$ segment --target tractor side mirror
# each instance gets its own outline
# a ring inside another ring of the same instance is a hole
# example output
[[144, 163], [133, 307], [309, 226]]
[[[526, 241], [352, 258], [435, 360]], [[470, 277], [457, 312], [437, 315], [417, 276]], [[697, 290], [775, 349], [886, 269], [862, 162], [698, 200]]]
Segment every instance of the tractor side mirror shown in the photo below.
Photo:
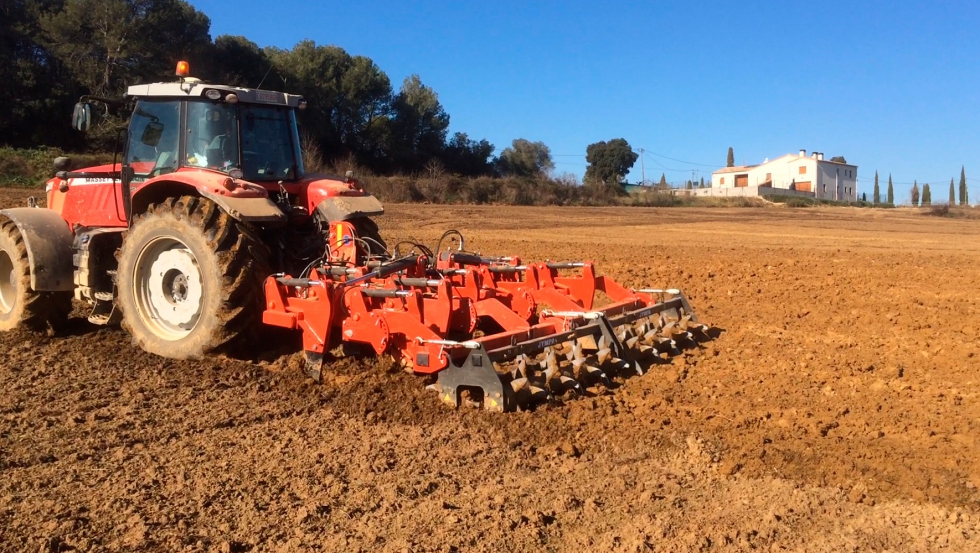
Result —
[[55, 157], [53, 164], [54, 168], [56, 172], [67, 171], [71, 171], [72, 167], [72, 162], [71, 158], [63, 156]]
[[79, 102], [74, 107], [72, 118], [72, 126], [74, 129], [85, 133], [91, 127], [91, 104]]
[[149, 122], [145, 128], [141, 136], [141, 143], [148, 146], [153, 147], [158, 145], [162, 136], [164, 125], [158, 122]]

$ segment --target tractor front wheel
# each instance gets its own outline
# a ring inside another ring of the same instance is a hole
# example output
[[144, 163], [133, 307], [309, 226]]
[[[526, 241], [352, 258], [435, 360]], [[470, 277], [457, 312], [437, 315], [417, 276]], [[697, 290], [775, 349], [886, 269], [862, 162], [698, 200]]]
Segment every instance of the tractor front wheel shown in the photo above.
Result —
[[200, 356], [205, 353], [224, 350], [236, 343], [236, 339], [253, 329], [261, 309], [261, 283], [267, 272], [265, 268], [266, 248], [248, 230], [209, 200], [196, 197], [179, 197], [150, 206], [147, 212], [136, 217], [119, 253], [117, 276], [118, 304], [123, 313], [123, 324], [138, 345], [148, 352], [171, 358], [182, 359]]
[[13, 221], [5, 220], [0, 223], [0, 331], [12, 330], [20, 326], [36, 330], [52, 332], [61, 328], [67, 320], [71, 310], [72, 292], [36, 292], [31, 287], [31, 277], [29, 259], [27, 249], [21, 233]]

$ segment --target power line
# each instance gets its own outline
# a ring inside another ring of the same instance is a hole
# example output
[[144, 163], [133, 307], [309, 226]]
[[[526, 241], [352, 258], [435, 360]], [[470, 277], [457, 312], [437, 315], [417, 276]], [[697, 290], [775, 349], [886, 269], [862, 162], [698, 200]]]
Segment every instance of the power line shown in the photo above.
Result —
[[[918, 179], [923, 181], [919, 183], [917, 179], [912, 182], [906, 182], [892, 181], [892, 184], [912, 185], [917, 183], [920, 184], [930, 183], [931, 184], [938, 184], [944, 182], [946, 178], [940, 178], [938, 179]], [[857, 181], [865, 181], [871, 183], [875, 179], [872, 177], [857, 177]], [[879, 176], [879, 184], [887, 184], [887, 179]], [[968, 186], [971, 179], [969, 177], [966, 179]], [[958, 178], [954, 177], [954, 181], [958, 184]]]
[[[667, 171], [676, 172], [682, 172], [687, 173], [691, 169], [676, 169], [665, 166], [656, 159], [651, 156], [648, 156], [651, 161], [652, 161], [662, 168]], [[643, 153], [648, 153], [647, 151]]]
[[717, 167], [717, 164], [705, 164], [694, 162], [687, 161], [674, 158], [653, 152], [649, 150], [643, 149], [646, 153], [649, 153], [669, 160], [687, 164], [700, 166], [707, 167]]

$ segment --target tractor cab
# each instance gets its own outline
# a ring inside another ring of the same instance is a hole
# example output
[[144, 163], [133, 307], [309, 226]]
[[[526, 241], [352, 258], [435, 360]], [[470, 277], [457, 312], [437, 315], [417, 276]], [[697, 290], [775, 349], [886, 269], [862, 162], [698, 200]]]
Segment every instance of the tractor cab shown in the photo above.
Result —
[[[93, 104], [98, 103], [117, 107], [132, 113], [122, 146], [121, 160], [110, 166], [88, 168], [80, 171], [60, 170], [48, 187], [48, 203], [72, 225], [87, 227], [127, 227], [133, 216], [163, 197], [186, 194], [192, 188], [197, 195], [209, 198], [240, 220], [265, 225], [284, 224], [289, 205], [278, 206], [268, 199], [271, 194], [281, 201], [280, 191], [287, 190], [292, 196], [305, 195], [313, 176], [305, 177], [295, 111], [307, 108], [302, 96], [285, 93], [206, 83], [189, 76], [186, 61], [177, 65], [178, 81], [130, 86], [122, 99], [84, 96], [76, 106], [72, 123], [75, 129], [86, 132], [93, 121]], [[260, 200], [243, 204], [247, 200]]]
[[124, 154], [124, 163], [133, 169], [132, 183], [139, 183], [158, 176], [186, 169], [203, 169], [222, 173], [256, 183], [294, 181], [304, 175], [295, 111], [305, 107], [305, 102], [298, 96], [275, 92], [206, 84], [195, 79], [185, 78], [177, 83], [159, 83], [129, 87], [126, 97], [135, 101]]

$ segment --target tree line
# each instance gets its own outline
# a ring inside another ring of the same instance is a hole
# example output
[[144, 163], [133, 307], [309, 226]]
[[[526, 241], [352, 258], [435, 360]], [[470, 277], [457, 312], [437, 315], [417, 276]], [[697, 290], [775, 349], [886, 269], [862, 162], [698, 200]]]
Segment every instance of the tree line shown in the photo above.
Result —
[[[100, 118], [100, 125], [85, 136], [70, 129], [69, 121], [73, 103], [82, 95], [120, 97], [131, 84], [173, 80], [176, 60], [189, 61], [193, 75], [205, 81], [249, 88], [267, 88], [303, 95], [309, 106], [299, 114], [304, 149], [317, 159], [350, 160], [376, 174], [413, 174], [433, 168], [461, 176], [543, 177], [555, 169], [550, 150], [544, 143], [518, 138], [494, 157], [495, 146], [484, 139], [474, 139], [460, 131], [448, 136], [450, 118], [434, 91], [416, 75], [407, 76], [396, 91], [387, 75], [371, 58], [351, 54], [340, 48], [303, 40], [290, 49], [260, 46], [243, 36], [223, 35], [211, 40], [209, 17], [183, 0], [0, 0], [0, 102], [0, 145], [21, 148], [48, 146], [69, 150], [112, 151], [127, 116], [110, 110]], [[638, 158], [623, 138], [588, 146], [586, 183], [618, 185]]]
[[494, 147], [485, 140], [472, 140], [462, 132], [446, 137], [450, 119], [434, 91], [416, 75], [409, 76], [395, 92], [388, 76], [368, 57], [352, 55], [338, 47], [318, 45], [305, 39], [291, 49], [263, 48], [244, 37], [223, 35], [211, 41], [209, 17], [182, 0], [1, 0], [0, 11], [0, 77], [5, 85], [0, 91], [0, 142], [13, 147], [51, 146], [70, 149], [110, 149], [126, 116], [110, 112], [95, 131], [84, 137], [68, 127], [72, 104], [84, 94], [119, 98], [130, 84], [173, 80], [176, 60], [189, 61], [193, 75], [205, 81], [252, 88], [260, 86], [304, 95], [310, 108], [300, 113], [302, 127], [309, 141], [331, 157], [352, 156], [363, 166], [379, 171], [418, 171], [430, 160], [437, 159], [451, 171], [466, 174], [486, 174], [492, 170], [490, 159]]

